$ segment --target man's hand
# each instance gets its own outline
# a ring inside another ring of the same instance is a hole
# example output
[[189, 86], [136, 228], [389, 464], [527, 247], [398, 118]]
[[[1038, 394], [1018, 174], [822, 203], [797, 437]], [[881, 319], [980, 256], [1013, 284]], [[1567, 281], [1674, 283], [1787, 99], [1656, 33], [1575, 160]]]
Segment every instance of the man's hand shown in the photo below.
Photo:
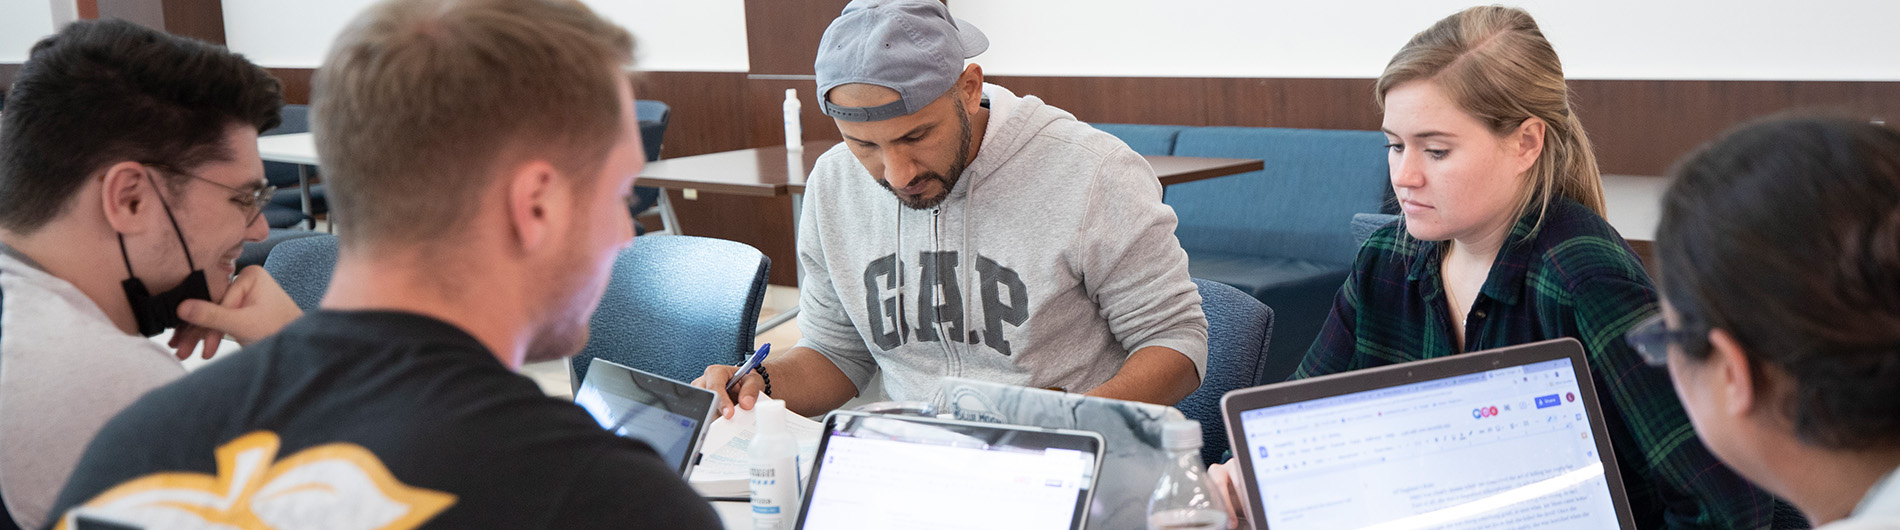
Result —
[[250, 266], [239, 272], [226, 291], [220, 303], [198, 300], [185, 300], [178, 308], [179, 317], [192, 325], [175, 332], [170, 345], [177, 349], [178, 358], [182, 360], [189, 357], [192, 350], [202, 343], [203, 358], [208, 359], [214, 356], [223, 337], [227, 334], [241, 345], [247, 345], [277, 332], [304, 313], [262, 267]]
[[1212, 465], [1208, 470], [1208, 476], [1215, 485], [1217, 492], [1226, 503], [1228, 512], [1228, 528], [1232, 529], [1240, 527], [1244, 521], [1244, 511], [1240, 494], [1244, 487], [1240, 482], [1240, 469], [1231, 459], [1226, 462]]
[[713, 365], [706, 368], [704, 374], [690, 383], [694, 386], [711, 390], [717, 395], [716, 406], [722, 417], [729, 419], [737, 412], [733, 404], [737, 403], [737, 407], [751, 411], [764, 387], [764, 380], [756, 371], [746, 375], [732, 393], [727, 393], [727, 386], [739, 367], [726, 365]]

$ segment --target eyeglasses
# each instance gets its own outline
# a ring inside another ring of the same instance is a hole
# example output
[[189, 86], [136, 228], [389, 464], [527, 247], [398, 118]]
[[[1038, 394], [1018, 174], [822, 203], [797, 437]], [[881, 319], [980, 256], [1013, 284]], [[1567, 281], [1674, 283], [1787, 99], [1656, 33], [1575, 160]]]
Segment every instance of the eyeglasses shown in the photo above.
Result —
[[147, 166], [158, 170], [181, 175], [210, 184], [229, 191], [234, 194], [232, 201], [238, 205], [247, 214], [245, 226], [249, 226], [261, 216], [263, 205], [268, 203], [272, 198], [277, 188], [261, 181], [259, 186], [252, 191], [230, 186], [202, 177], [155, 163], [142, 163]]
[[1668, 347], [1672, 344], [1689, 344], [1699, 337], [1701, 333], [1669, 328], [1662, 314], [1658, 313], [1644, 320], [1626, 333], [1624, 339], [1628, 345], [1635, 349], [1647, 364], [1658, 367], [1667, 365], [1668, 355]]

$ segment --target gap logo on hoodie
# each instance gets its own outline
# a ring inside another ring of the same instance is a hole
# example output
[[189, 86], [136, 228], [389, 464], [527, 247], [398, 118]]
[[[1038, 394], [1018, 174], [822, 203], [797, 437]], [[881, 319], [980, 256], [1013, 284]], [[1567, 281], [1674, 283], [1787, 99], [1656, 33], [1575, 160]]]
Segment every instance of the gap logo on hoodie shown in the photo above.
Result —
[[[921, 342], [961, 342], [988, 347], [1005, 356], [1012, 355], [1011, 344], [1005, 339], [1004, 326], [1017, 327], [1023, 325], [1030, 315], [1027, 288], [1017, 272], [979, 254], [974, 261], [976, 290], [983, 307], [981, 329], [964, 329], [965, 286], [959, 285], [965, 273], [957, 251], [920, 251], [916, 262], [904, 263], [894, 253], [875, 259], [866, 266], [863, 276], [872, 337], [879, 348], [888, 351], [914, 340]], [[910, 304], [903, 298], [902, 281], [916, 277], [919, 296]], [[910, 329], [904, 317], [907, 313], [916, 315], [918, 326]]]

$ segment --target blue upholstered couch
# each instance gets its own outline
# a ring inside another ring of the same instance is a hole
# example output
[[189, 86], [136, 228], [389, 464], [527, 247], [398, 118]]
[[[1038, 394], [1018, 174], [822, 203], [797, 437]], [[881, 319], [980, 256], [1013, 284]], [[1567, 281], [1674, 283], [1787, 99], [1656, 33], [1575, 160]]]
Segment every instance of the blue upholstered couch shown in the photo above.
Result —
[[1189, 256], [1191, 276], [1226, 283], [1261, 300], [1275, 312], [1275, 326], [1266, 374], [1269, 381], [1281, 380], [1290, 374], [1318, 334], [1338, 289], [1342, 284], [1359, 247], [1350, 228], [1355, 213], [1388, 211], [1390, 193], [1384, 135], [1375, 131], [1115, 124], [1094, 124], [1098, 128], [1117, 136], [1140, 154], [1262, 159], [1265, 170], [1170, 186], [1165, 191], [1165, 202], [1174, 208], [1180, 220], [1176, 235]]

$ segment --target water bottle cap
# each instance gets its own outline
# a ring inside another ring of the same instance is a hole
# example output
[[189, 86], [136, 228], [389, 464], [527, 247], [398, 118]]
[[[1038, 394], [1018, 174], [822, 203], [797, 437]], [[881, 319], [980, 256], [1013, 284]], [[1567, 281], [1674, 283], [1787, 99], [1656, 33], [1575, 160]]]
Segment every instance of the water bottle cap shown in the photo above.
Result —
[[789, 88], [785, 90], [786, 98], [789, 99], [797, 99], [797, 90], [794, 88]]
[[1170, 421], [1163, 425], [1162, 441], [1165, 450], [1175, 450], [1198, 449], [1203, 445], [1203, 436], [1199, 422], [1193, 420]]

